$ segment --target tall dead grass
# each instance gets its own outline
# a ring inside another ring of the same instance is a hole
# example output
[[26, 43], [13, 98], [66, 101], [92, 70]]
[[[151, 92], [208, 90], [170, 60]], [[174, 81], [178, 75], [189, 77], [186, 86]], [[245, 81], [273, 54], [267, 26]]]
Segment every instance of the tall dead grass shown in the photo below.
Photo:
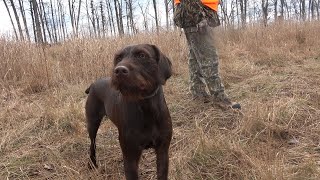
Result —
[[[109, 75], [114, 52], [129, 44], [146, 43], [156, 44], [172, 61], [175, 75], [166, 83], [165, 92], [174, 125], [174, 134], [170, 151], [170, 179], [320, 179], [320, 140], [319, 136], [320, 102], [320, 41], [317, 37], [320, 32], [320, 22], [311, 22], [303, 24], [289, 22], [281, 24], [274, 24], [268, 27], [249, 26], [245, 29], [233, 30], [216, 29], [216, 36], [220, 59], [220, 70], [228, 95], [242, 104], [243, 108], [242, 112], [225, 111], [192, 101], [188, 94], [188, 84], [187, 47], [184, 36], [181, 32], [165, 32], [158, 35], [148, 34], [112, 39], [77, 39], [48, 47], [42, 48], [29, 43], [0, 40], [0, 83], [1, 87], [0, 116], [0, 177], [11, 179], [47, 179], [123, 179], [122, 159], [117, 139], [117, 131], [109, 121], [104, 122], [98, 134], [97, 150], [100, 167], [96, 172], [87, 170], [88, 155], [88, 141], [83, 110], [85, 98], [84, 90], [95, 79]], [[155, 157], [151, 151], [147, 151], [141, 159], [140, 171], [142, 179], [155, 179]]]

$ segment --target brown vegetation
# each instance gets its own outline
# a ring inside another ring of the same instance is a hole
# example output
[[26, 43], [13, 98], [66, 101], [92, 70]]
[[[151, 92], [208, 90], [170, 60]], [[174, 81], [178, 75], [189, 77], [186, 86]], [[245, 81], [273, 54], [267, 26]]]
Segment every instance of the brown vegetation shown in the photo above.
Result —
[[[155, 44], [172, 59], [175, 75], [166, 83], [165, 92], [174, 125], [174, 135], [170, 151], [170, 179], [320, 179], [320, 58], [320, 23], [314, 22], [302, 24], [276, 24], [266, 27], [248, 27], [244, 30], [227, 30], [217, 29], [217, 42], [221, 63], [221, 74], [228, 93], [232, 99], [238, 100], [243, 106], [242, 112], [222, 111], [217, 108], [193, 102], [188, 94], [187, 48], [184, 35], [179, 32], [161, 33], [157, 35], [140, 35], [118, 39], [84, 39], [74, 40], [42, 49], [28, 43], [9, 42], [4, 39], [0, 40], [0, 155], [0, 177], [11, 179], [43, 179], [47, 178], [60, 179], [104, 179], [123, 179], [122, 159], [115, 128], [109, 121], [105, 121], [99, 130], [97, 151], [99, 159], [100, 169], [92, 172], [87, 169], [89, 140], [87, 135], [84, 115], [85, 89], [96, 79], [110, 74], [113, 53], [124, 45], [135, 43], [150, 43]], [[155, 179], [155, 159], [153, 153], [147, 151], [141, 159], [140, 173], [143, 179]]]

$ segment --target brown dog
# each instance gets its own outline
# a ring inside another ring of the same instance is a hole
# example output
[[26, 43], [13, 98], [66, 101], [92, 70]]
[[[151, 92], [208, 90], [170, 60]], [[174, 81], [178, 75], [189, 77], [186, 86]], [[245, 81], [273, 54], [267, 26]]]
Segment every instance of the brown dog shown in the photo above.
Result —
[[95, 141], [98, 128], [103, 117], [106, 116], [115, 124], [118, 129], [120, 146], [123, 154], [125, 174], [127, 180], [133, 180], [138, 179], [138, 165], [141, 154], [144, 149], [153, 148], [155, 149], [157, 161], [157, 178], [163, 180], [167, 179], [168, 173], [168, 164], [169, 162], [168, 151], [172, 135], [172, 126], [171, 119], [164, 96], [162, 86], [171, 75], [171, 61], [164, 55], [160, 51], [156, 46], [147, 44], [140, 44], [126, 47], [118, 52], [114, 58], [114, 67], [112, 77], [104, 79], [98, 80], [89, 87], [86, 91], [88, 95], [87, 101], [85, 106], [89, 136], [91, 141], [90, 152], [90, 158], [94, 166], [97, 167], [95, 151]]

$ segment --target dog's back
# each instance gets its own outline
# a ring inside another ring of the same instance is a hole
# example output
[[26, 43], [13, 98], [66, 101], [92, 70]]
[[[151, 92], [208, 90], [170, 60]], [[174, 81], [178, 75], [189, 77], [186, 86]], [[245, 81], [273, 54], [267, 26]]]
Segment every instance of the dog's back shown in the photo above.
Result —
[[[85, 92], [88, 96], [86, 104], [86, 112], [87, 116], [91, 114], [99, 114], [101, 116], [107, 116], [111, 119], [113, 119], [112, 116], [112, 110], [114, 105], [119, 104], [119, 100], [118, 95], [119, 97], [119, 91], [117, 91], [111, 87], [111, 81], [110, 77], [106, 77], [108, 78], [103, 78], [98, 80], [92, 84], [91, 84], [89, 88], [87, 88]], [[117, 125], [116, 121], [114, 123]]]

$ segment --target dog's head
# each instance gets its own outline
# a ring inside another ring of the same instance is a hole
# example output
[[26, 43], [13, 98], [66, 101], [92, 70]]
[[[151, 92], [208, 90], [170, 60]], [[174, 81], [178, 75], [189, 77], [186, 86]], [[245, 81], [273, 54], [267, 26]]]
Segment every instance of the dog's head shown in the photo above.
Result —
[[114, 67], [112, 75], [112, 83], [113, 87], [121, 92], [123, 96], [128, 97], [141, 99], [142, 98], [148, 96], [154, 92], [160, 85], [164, 85], [166, 81], [172, 75], [171, 63], [169, 59], [154, 45], [146, 44], [140, 44], [136, 45], [128, 46], [123, 49], [117, 52], [114, 57]]

